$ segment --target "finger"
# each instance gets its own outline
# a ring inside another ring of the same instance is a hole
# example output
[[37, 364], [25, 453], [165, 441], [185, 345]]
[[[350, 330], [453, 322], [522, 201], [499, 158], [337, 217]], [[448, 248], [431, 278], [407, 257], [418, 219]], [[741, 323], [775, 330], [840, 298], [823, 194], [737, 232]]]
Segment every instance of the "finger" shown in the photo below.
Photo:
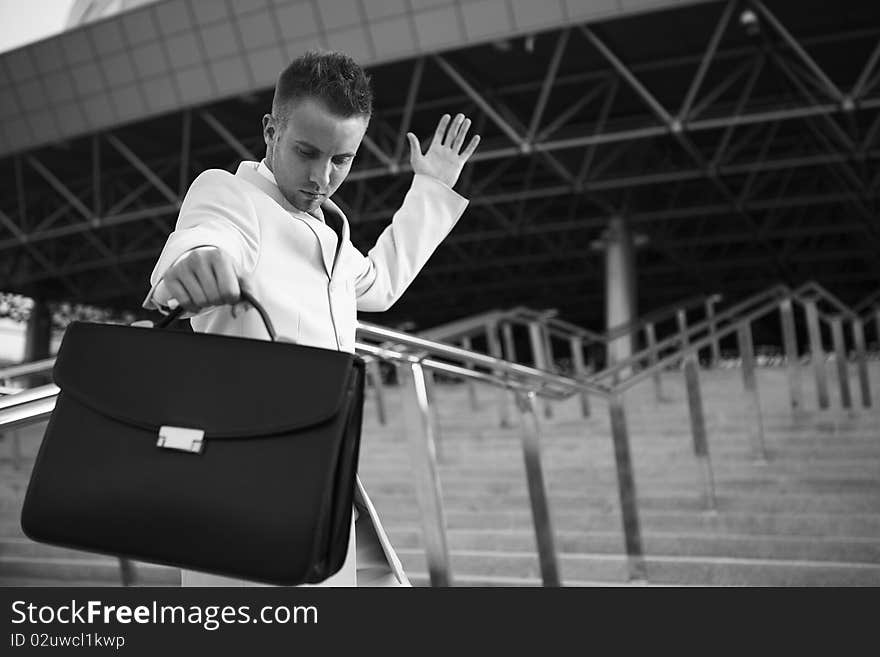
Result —
[[465, 150], [460, 156], [465, 160], [469, 159], [475, 151], [480, 141], [480, 135], [474, 135]]
[[471, 125], [471, 120], [467, 117], [461, 125], [459, 130], [452, 144], [452, 148], [455, 153], [458, 153], [461, 149], [468, 131]]
[[412, 132], [408, 132], [406, 136], [410, 147], [410, 163], [411, 165], [415, 164], [417, 158], [423, 155], [421, 151], [421, 147], [418, 139]]
[[256, 296], [252, 279], [248, 276], [240, 276], [238, 279], [239, 288], [240, 288], [239, 298], [241, 301], [237, 306], [241, 312], [247, 312], [253, 307], [249, 302], [244, 300], [244, 295], [247, 294], [254, 299]]
[[194, 263], [195, 275], [198, 282], [204, 294], [207, 305], [217, 305], [222, 303], [221, 296], [213, 267], [213, 259], [203, 258]]
[[225, 258], [213, 260], [212, 265], [213, 275], [216, 281], [216, 284], [219, 302], [225, 304], [233, 304], [240, 298], [240, 289], [237, 274], [231, 260]]
[[[169, 294], [169, 301], [165, 304], [173, 310], [179, 306], [188, 309], [193, 307], [193, 301], [184, 287], [176, 280], [170, 280], [166, 279], [166, 283]], [[172, 307], [171, 300], [177, 301], [177, 305], [173, 306]]]
[[442, 144], [446, 130], [451, 118], [449, 114], [444, 114], [439, 121], [431, 144], [432, 148], [436, 144]]
[[454, 141], [458, 133], [464, 119], [464, 115], [460, 113], [455, 116], [455, 117], [450, 126], [444, 141], [444, 145], [451, 148]]
[[208, 306], [207, 296], [202, 288], [201, 284], [194, 273], [190, 272], [185, 272], [179, 276], [178, 281], [189, 299], [189, 304], [185, 303], [181, 297], [177, 297], [183, 306], [189, 311], [194, 312]]

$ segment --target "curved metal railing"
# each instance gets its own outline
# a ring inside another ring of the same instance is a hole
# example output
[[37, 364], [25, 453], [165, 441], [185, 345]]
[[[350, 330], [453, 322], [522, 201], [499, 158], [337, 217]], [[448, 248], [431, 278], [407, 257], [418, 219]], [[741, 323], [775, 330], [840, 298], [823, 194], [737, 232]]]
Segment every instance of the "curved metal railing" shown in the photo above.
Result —
[[[507, 397], [512, 394], [521, 416], [523, 454], [543, 582], [550, 587], [561, 584], [540, 457], [540, 436], [536, 405], [538, 397], [552, 402], [579, 394], [596, 396], [608, 401], [627, 560], [631, 579], [646, 578], [635, 485], [622, 395], [626, 390], [678, 363], [683, 366], [695, 456], [703, 466], [706, 505], [715, 509], [714, 482], [699, 384], [698, 351], [736, 334], [741, 358], [748, 414], [753, 420], [750, 431], [757, 459], [765, 458], [763, 424], [755, 374], [755, 361], [751, 325], [779, 310], [792, 390], [792, 410], [799, 411], [804, 404], [799, 391], [799, 362], [796, 339], [794, 305], [804, 308], [821, 410], [827, 407], [827, 385], [823, 394], [818, 382], [826, 367], [819, 326], [822, 321], [831, 327], [841, 376], [841, 400], [846, 406], [848, 380], [847, 361], [841, 330], [843, 320], [852, 322], [864, 407], [872, 405], [863, 356], [855, 327], [862, 321], [859, 315], [819, 285], [811, 282], [794, 290], [782, 285], [766, 289], [597, 373], [586, 376], [568, 376], [360, 321], [356, 348], [371, 368], [381, 360], [396, 367], [403, 400], [403, 419], [406, 424], [416, 481], [416, 490], [432, 585], [450, 585], [451, 576], [437, 463], [438, 426], [431, 410], [433, 372], [495, 387]], [[60, 389], [51, 384], [0, 397], [0, 432], [48, 418]], [[47, 360], [0, 370], [0, 378], [45, 372], [55, 360]], [[125, 560], [120, 561], [124, 584], [133, 571]], [[374, 387], [381, 390], [381, 383], [374, 379]]]

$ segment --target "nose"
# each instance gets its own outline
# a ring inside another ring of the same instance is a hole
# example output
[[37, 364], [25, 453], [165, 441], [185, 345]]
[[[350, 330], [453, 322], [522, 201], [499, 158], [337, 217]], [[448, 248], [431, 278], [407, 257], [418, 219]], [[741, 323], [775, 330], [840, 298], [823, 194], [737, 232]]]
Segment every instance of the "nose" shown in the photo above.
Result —
[[312, 183], [318, 186], [318, 187], [321, 192], [325, 192], [329, 187], [331, 170], [332, 165], [329, 159], [328, 160], [315, 162], [311, 169], [309, 178]]

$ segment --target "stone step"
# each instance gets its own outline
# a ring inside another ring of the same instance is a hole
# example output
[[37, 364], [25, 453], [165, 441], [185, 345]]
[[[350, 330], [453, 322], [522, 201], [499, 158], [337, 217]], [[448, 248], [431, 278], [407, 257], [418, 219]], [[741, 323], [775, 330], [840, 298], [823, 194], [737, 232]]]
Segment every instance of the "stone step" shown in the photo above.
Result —
[[[66, 588], [101, 587], [122, 587], [118, 579], [113, 581], [93, 580], [79, 580], [60, 578], [51, 578], [39, 576], [29, 577], [9, 577], [0, 572], [0, 587], [43, 587]], [[134, 587], [179, 587], [179, 579], [177, 583], [166, 583], [136, 582], [131, 585]]]
[[[22, 579], [31, 578], [43, 578], [68, 581], [97, 581], [104, 582], [109, 586], [118, 585], [120, 581], [119, 564], [117, 559], [95, 555], [88, 557], [60, 557], [0, 555], [0, 586], [6, 577]], [[143, 562], [134, 562], [136, 581], [155, 585], [180, 586], [180, 570]]]
[[[639, 515], [642, 531], [683, 532], [712, 531], [722, 533], [791, 536], [850, 536], [880, 539], [880, 513], [866, 514], [772, 514], [745, 512], [722, 513], [647, 510]], [[447, 530], [468, 529], [529, 529], [534, 527], [529, 510], [509, 510], [480, 514], [469, 511], [446, 511], [445, 518]], [[576, 532], [597, 531], [620, 532], [622, 527], [620, 514], [611, 509], [605, 511], [593, 510], [585, 512], [556, 512], [551, 515], [554, 530]], [[420, 526], [419, 516], [414, 504], [407, 508], [385, 505], [383, 501], [373, 500], [384, 523], [398, 525]]]
[[[737, 557], [759, 559], [787, 559], [817, 561], [837, 561], [880, 564], [880, 543], [876, 538], [811, 536], [796, 537], [780, 536], [722, 534], [707, 531], [691, 533], [644, 532], [642, 538], [645, 553], [650, 555], [675, 556]], [[533, 551], [537, 549], [533, 530], [489, 530], [473, 529], [447, 531], [449, 549], [496, 551]], [[624, 554], [624, 544], [621, 532], [588, 532], [554, 531], [554, 545], [558, 553], [597, 553]], [[403, 525], [394, 525], [384, 526], [395, 548], [424, 549], [421, 528]]]
[[[654, 583], [702, 585], [712, 586], [880, 586], [880, 565], [824, 561], [700, 557], [664, 557], [649, 555], [645, 559], [647, 581]], [[530, 552], [494, 552], [474, 550], [452, 550], [450, 554], [450, 567], [453, 577], [459, 572], [468, 575], [513, 577], [539, 579], [540, 570], [537, 554]], [[590, 581], [627, 582], [629, 577], [626, 558], [622, 555], [596, 554], [560, 554], [558, 561], [562, 581]], [[406, 571], [427, 572], [426, 558], [421, 550], [399, 549], [398, 554]]]

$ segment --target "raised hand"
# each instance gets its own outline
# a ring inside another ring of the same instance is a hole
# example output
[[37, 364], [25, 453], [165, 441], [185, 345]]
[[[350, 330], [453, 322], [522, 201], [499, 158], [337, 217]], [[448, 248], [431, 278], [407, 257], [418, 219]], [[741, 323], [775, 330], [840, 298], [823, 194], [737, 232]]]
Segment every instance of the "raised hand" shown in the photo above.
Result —
[[430, 145], [426, 153], [422, 154], [419, 140], [411, 131], [406, 135], [410, 145], [410, 162], [414, 173], [433, 176], [451, 187], [455, 184], [465, 163], [475, 151], [480, 140], [480, 135], [473, 136], [465, 149], [461, 150], [471, 123], [470, 119], [459, 113], [452, 120], [447, 113], [441, 117]]

